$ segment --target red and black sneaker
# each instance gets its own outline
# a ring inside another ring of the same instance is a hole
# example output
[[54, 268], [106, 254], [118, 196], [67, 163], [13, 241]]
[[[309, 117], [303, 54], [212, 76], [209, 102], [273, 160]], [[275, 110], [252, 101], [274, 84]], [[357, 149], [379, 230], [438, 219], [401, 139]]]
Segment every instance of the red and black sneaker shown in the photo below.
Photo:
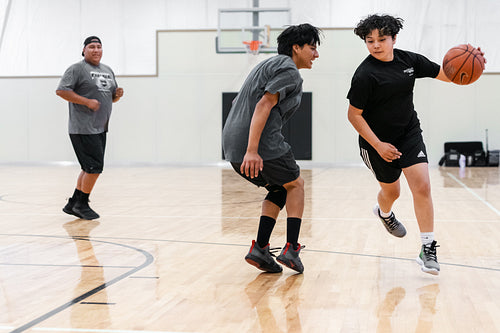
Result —
[[282, 272], [282, 267], [278, 264], [276, 262], [273, 257], [275, 257], [274, 252], [280, 248], [275, 248], [271, 249], [269, 244], [262, 248], [253, 239], [251, 247], [248, 253], [245, 257], [245, 260], [250, 264], [256, 267], [261, 270], [271, 273], [277, 273]]
[[281, 253], [277, 258], [278, 262], [300, 273], [303, 273], [304, 267], [299, 256], [300, 250], [306, 247], [299, 244], [297, 250], [294, 249], [291, 243], [287, 242]]

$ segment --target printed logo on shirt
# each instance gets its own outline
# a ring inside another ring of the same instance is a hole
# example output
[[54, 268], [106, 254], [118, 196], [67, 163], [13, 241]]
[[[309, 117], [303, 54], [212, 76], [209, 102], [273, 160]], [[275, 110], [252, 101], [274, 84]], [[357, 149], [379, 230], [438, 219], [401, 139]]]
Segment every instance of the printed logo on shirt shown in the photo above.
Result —
[[94, 80], [96, 85], [97, 85], [99, 91], [104, 91], [109, 92], [112, 85], [112, 81], [113, 79], [111, 74], [103, 72], [90, 72], [90, 73], [92, 80]]
[[419, 151], [421, 152], [417, 155], [417, 159], [418, 158], [426, 157], [425, 153], [423, 151]]
[[415, 68], [411, 67], [406, 69], [403, 71], [405, 74], [408, 74], [408, 76], [413, 76], [414, 74], [414, 69]]

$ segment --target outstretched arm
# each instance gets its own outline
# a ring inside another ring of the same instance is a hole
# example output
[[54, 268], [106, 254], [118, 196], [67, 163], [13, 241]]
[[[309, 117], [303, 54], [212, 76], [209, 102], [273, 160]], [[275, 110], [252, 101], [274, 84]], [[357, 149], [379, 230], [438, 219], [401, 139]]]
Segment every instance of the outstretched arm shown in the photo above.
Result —
[[434, 78], [445, 82], [451, 82], [451, 80], [445, 75], [442, 65], [439, 72], [439, 74]]

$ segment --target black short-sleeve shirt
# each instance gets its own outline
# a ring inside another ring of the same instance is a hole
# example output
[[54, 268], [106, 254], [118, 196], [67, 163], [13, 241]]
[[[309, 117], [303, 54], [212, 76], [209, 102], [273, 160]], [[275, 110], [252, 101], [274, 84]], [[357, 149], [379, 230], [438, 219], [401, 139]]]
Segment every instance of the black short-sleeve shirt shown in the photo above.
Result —
[[389, 62], [380, 61], [370, 55], [360, 64], [353, 76], [350, 89], [347, 96], [352, 106], [363, 110], [362, 115], [372, 130], [381, 141], [395, 143], [402, 137], [421, 132], [420, 125], [413, 103], [413, 91], [415, 79], [426, 77], [434, 78], [439, 74], [440, 66], [419, 54], [394, 48], [394, 59]]

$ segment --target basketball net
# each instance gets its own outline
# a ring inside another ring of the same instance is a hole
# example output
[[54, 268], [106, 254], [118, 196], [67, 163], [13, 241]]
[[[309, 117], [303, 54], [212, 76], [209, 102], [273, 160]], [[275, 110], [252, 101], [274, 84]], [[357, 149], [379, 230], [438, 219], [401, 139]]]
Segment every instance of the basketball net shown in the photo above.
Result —
[[244, 46], [245, 44], [245, 49], [248, 55], [249, 54], [254, 55], [258, 55], [259, 53], [260, 48], [262, 44], [262, 41], [254, 40], [250, 41], [243, 41]]

